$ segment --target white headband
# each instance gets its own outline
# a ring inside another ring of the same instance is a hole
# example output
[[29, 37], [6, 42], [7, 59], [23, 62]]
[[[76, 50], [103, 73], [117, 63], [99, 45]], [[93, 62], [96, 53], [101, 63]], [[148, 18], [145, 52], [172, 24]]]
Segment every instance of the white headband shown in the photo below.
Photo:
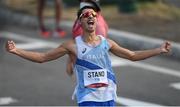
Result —
[[92, 6], [93, 8], [93, 4], [85, 2], [81, 2], [80, 5], [80, 9], [86, 6]]

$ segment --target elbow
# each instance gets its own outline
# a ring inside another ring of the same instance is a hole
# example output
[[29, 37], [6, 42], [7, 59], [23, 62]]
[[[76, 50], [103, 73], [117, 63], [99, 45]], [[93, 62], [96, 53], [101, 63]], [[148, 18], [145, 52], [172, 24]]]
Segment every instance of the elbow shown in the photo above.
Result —
[[37, 62], [40, 63], [44, 63], [48, 61], [44, 58], [42, 58]]
[[45, 56], [41, 56], [36, 62], [37, 63], [42, 63], [46, 62], [46, 60]]
[[138, 61], [136, 57], [135, 53], [132, 53], [129, 57], [128, 59], [131, 61], [136, 62], [134, 61]]
[[137, 59], [133, 57], [130, 57], [129, 60], [134, 62], [138, 60]]
[[133, 58], [129, 59], [134, 62], [139, 60], [136, 60], [138, 59]]
[[40, 63], [44, 63], [45, 61], [40, 59], [38, 60], [34, 60], [31, 62]]
[[38, 61], [36, 62], [38, 63], [44, 63], [46, 61], [40, 61], [42, 60]]

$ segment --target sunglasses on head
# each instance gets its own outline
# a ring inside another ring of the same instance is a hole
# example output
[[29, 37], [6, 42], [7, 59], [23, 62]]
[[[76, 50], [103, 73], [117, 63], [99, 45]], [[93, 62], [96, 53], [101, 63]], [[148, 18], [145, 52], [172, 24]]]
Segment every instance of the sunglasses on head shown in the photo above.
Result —
[[96, 12], [92, 11], [88, 11], [86, 12], [81, 14], [80, 17], [81, 18], [87, 18], [91, 16], [91, 14], [94, 18], [95, 17], [97, 16]]

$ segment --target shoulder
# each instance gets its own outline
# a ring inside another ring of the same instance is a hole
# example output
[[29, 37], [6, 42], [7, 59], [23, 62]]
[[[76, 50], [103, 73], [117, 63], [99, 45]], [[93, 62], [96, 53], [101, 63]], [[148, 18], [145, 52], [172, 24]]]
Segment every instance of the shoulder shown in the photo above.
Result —
[[119, 41], [118, 43], [111, 39], [107, 39], [107, 40], [109, 44], [110, 48], [120, 46]]
[[76, 43], [74, 39], [72, 39], [67, 41], [63, 43], [62, 42], [62, 46], [69, 50], [74, 49], [74, 48], [76, 45]]
[[72, 40], [69, 40], [62, 43], [59, 47], [62, 47], [69, 50], [70, 49], [75, 46], [75, 42], [72, 38]]
[[106, 39], [108, 43], [110, 48], [113, 46], [114, 42], [114, 41], [108, 38]]
[[65, 42], [62, 43], [62, 45], [66, 47], [70, 45], [75, 45], [75, 41], [76, 40], [73, 39], [69, 40]]

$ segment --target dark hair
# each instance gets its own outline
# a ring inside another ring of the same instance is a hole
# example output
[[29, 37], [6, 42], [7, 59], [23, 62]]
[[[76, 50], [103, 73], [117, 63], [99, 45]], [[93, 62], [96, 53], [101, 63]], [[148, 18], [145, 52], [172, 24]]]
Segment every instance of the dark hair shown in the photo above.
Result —
[[86, 9], [93, 9], [96, 13], [98, 10], [97, 9], [91, 6], [86, 6], [78, 10], [77, 17], [79, 18], [82, 13], [83, 10]]
[[101, 11], [99, 2], [95, 0], [85, 0], [84, 2], [90, 3], [94, 6], [93, 7], [97, 9], [97, 11]]

